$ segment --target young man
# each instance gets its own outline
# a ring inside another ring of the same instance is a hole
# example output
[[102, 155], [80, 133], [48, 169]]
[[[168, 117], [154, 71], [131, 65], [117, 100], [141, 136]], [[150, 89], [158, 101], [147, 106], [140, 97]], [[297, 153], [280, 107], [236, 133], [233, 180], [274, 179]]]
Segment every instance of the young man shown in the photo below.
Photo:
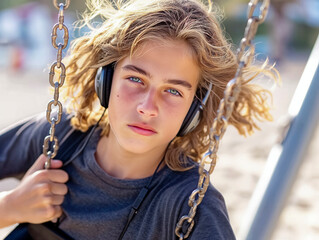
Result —
[[[169, 0], [143, 1], [130, 1], [115, 8], [110, 4], [103, 1], [92, 1], [84, 18], [86, 25], [99, 14], [105, 21], [87, 35], [74, 41], [67, 63], [68, 67], [65, 96], [70, 102], [68, 112], [57, 126], [56, 135], [63, 141], [75, 129], [91, 133], [81, 142], [69, 161], [63, 165], [60, 160], [53, 160], [51, 170], [42, 170], [46, 158], [41, 154], [43, 138], [48, 134], [49, 125], [43, 117], [39, 116], [2, 132], [0, 139], [0, 158], [1, 178], [12, 176], [26, 172], [20, 185], [11, 191], [0, 193], [0, 215], [7, 217], [0, 220], [0, 227], [23, 222], [40, 223], [59, 218], [59, 228], [75, 239], [174, 239], [179, 239], [174, 230], [179, 219], [189, 211], [188, 197], [197, 186], [198, 176], [198, 162], [209, 145], [208, 130], [211, 126], [226, 85], [236, 72], [237, 62], [214, 15], [201, 4], [191, 0]], [[211, 184], [195, 216], [195, 226], [189, 239], [235, 239], [222, 196]], [[230, 121], [243, 135], [255, 126], [253, 117], [269, 118], [268, 107], [264, 101], [265, 95], [247, 81], [243, 86], [239, 100]], [[129, 217], [136, 202], [146, 188], [147, 192], [143, 197], [138, 211], [133, 219]], [[98, 127], [93, 132], [90, 128], [98, 123]], [[254, 73], [247, 68], [247, 74]], [[107, 115], [102, 114], [107, 107]]]

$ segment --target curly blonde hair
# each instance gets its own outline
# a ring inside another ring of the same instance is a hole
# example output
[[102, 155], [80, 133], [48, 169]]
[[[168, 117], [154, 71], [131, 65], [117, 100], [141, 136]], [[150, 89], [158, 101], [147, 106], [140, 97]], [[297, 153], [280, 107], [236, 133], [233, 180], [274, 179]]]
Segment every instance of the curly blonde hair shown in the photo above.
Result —
[[[235, 75], [238, 65], [232, 46], [226, 39], [218, 20], [218, 14], [213, 11], [210, 0], [207, 5], [193, 0], [149, 0], [117, 1], [109, 2], [101, 0], [91, 0], [87, 2], [88, 9], [83, 15], [82, 26], [87, 26], [91, 30], [88, 34], [77, 39], [73, 42], [67, 62], [66, 90], [63, 96], [69, 101], [68, 112], [75, 114], [70, 123], [77, 129], [85, 131], [91, 126], [97, 123], [104, 109], [100, 106], [95, 91], [94, 80], [98, 68], [114, 62], [118, 62], [124, 58], [135, 53], [141, 44], [148, 40], [175, 39], [185, 41], [194, 51], [201, 74], [197, 89], [207, 89], [210, 82], [214, 85], [204, 109], [199, 125], [191, 132], [182, 137], [176, 137], [168, 147], [165, 158], [165, 162], [171, 169], [181, 171], [186, 170], [185, 162], [188, 157], [197, 163], [200, 159], [202, 154], [208, 150], [209, 144], [209, 130], [216, 115], [219, 103], [223, 96], [226, 85]], [[245, 68], [244, 73], [245, 80], [229, 121], [242, 135], [251, 134], [257, 126], [255, 120], [272, 120], [269, 110], [268, 99], [272, 97], [268, 91], [249, 82], [261, 73], [276, 79], [276, 72], [271, 68], [265, 69], [266, 63], [263, 67], [250, 66]], [[109, 127], [107, 113], [99, 124], [103, 129], [102, 134], [107, 136]], [[97, 17], [103, 20], [101, 24], [93, 24]]]

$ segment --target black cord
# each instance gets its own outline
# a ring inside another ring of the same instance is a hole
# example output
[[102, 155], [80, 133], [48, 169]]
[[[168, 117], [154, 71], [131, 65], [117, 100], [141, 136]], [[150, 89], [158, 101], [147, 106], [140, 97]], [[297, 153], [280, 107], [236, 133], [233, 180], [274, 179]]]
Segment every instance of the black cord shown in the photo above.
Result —
[[164, 160], [166, 154], [164, 154], [164, 156], [160, 162], [157, 166], [157, 167], [149, 181], [147, 185], [142, 188], [138, 195], [133, 204], [127, 220], [126, 224], [122, 230], [122, 231], [118, 239], [118, 240], [122, 240], [122, 239], [124, 236], [125, 232], [126, 232], [129, 225], [135, 216], [137, 214], [142, 203], [146, 197], [150, 189], [151, 188], [149, 188], [160, 166]]
[[95, 130], [99, 125], [99, 124], [103, 117], [106, 111], [106, 108], [105, 108], [100, 118], [96, 124], [92, 127], [90, 128], [92, 128], [89, 134], [81, 148], [78, 150], [76, 155], [75, 155], [67, 161], [64, 164], [64, 166], [69, 164], [71, 162], [82, 153], [83, 149], [85, 148], [92, 136], [95, 131]]

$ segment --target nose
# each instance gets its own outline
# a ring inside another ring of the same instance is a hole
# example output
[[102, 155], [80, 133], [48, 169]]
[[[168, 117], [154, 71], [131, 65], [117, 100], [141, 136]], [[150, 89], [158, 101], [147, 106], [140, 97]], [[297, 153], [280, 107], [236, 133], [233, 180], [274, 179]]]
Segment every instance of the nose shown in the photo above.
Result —
[[158, 114], [158, 108], [156, 102], [156, 95], [155, 91], [151, 90], [150, 90], [143, 96], [141, 101], [137, 106], [137, 112], [142, 115], [146, 117], [156, 117]]

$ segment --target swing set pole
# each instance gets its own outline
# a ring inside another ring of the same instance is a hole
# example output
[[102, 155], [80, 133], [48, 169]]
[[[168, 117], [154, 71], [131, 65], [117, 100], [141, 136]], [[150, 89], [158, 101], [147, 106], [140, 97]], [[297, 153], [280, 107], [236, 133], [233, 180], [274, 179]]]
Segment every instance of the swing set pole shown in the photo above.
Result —
[[299, 169], [303, 161], [308, 147], [319, 119], [319, 34], [305, 68], [288, 109], [288, 116], [290, 121], [286, 135], [281, 143], [276, 144], [271, 150], [267, 160], [266, 166], [254, 192], [249, 205], [246, 217], [243, 222], [238, 236], [240, 240], [270, 240], [277, 223], [278, 219], [288, 197]]

